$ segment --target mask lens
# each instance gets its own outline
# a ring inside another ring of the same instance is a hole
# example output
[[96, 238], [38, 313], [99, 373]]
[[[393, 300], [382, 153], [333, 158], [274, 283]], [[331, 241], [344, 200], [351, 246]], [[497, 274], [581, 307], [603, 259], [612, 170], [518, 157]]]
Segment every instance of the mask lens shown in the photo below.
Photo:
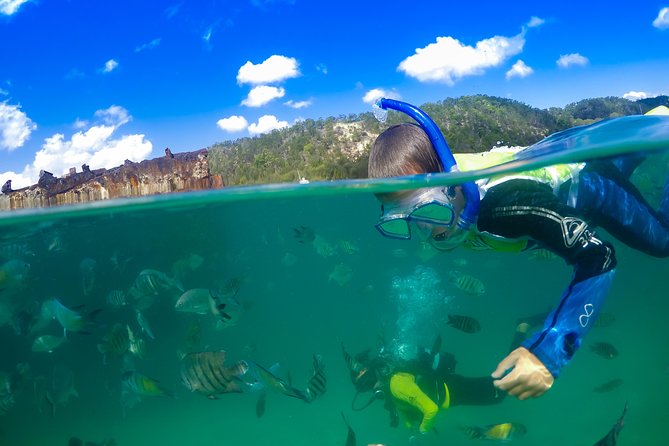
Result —
[[377, 228], [383, 235], [394, 238], [399, 238], [406, 239], [410, 238], [410, 232], [408, 223], [405, 219], [399, 218], [394, 218], [377, 224]]
[[452, 208], [450, 205], [433, 202], [434, 203], [429, 203], [419, 207], [411, 213], [411, 218], [425, 221], [436, 222], [445, 225], [452, 225], [454, 218], [454, 213]]

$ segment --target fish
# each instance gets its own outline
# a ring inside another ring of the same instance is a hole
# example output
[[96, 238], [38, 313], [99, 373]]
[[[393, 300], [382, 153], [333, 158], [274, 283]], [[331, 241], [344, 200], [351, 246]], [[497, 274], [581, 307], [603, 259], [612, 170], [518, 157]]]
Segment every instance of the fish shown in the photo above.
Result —
[[31, 251], [28, 245], [20, 243], [11, 243], [0, 246], [0, 258], [6, 260], [15, 259], [24, 260], [24, 261], [35, 256], [35, 252]]
[[173, 263], [172, 268], [172, 273], [176, 280], [181, 281], [185, 278], [188, 274], [193, 272], [200, 268], [204, 262], [204, 258], [200, 255], [191, 253], [182, 258], [179, 259]]
[[151, 339], [155, 339], [155, 337], [146, 317], [145, 318], [144, 314], [138, 309], [135, 310], [136, 318], [138, 324], [143, 332], [147, 334]]
[[321, 355], [313, 355], [313, 372], [307, 383], [307, 387], [306, 394], [308, 398], [308, 402], [311, 402], [325, 393], [326, 389], [327, 379], [325, 373], [325, 369]]
[[360, 251], [360, 249], [357, 245], [352, 242], [348, 240], [340, 240], [338, 244], [342, 252], [349, 255], [354, 254]]
[[622, 385], [623, 381], [623, 380], [619, 378], [615, 378], [600, 385], [594, 388], [594, 392], [599, 393], [603, 393], [612, 391], [616, 389]]
[[79, 394], [75, 387], [74, 380], [74, 374], [68, 367], [59, 364], [54, 367], [50, 384], [46, 390], [45, 397], [51, 410], [51, 415], [55, 418], [57, 407], [65, 407], [71, 398], [78, 398]]
[[235, 297], [230, 297], [215, 301], [217, 305], [213, 305], [211, 309], [213, 315], [217, 318], [215, 326], [215, 330], [222, 330], [229, 327], [235, 326], [249, 305], [240, 303]]
[[141, 338], [137, 337], [129, 325], [126, 325], [126, 330], [128, 335], [129, 345], [128, 349], [133, 355], [139, 357], [140, 359], [145, 358], [147, 349], [145, 340]]
[[13, 408], [16, 402], [15, 398], [14, 398], [13, 394], [4, 391], [0, 391], [0, 416], [5, 415]]
[[613, 359], [617, 357], [619, 353], [616, 347], [609, 343], [605, 342], [598, 342], [590, 345], [590, 350], [594, 353], [606, 359]]
[[464, 292], [471, 295], [479, 296], [485, 293], [485, 287], [482, 281], [475, 277], [470, 275], [465, 274], [461, 272], [453, 270], [449, 272], [450, 277], [450, 281], [459, 289]]
[[608, 433], [601, 439], [592, 446], [616, 446], [619, 435], [624, 425], [624, 419], [628, 409], [628, 404], [626, 401], [622, 414]]
[[356, 446], [357, 444], [357, 440], [356, 435], [354, 431], [350, 425], [343, 412], [342, 411], [341, 415], [344, 422], [347, 428], [347, 438], [346, 436], [345, 446]]
[[334, 281], [336, 283], [340, 286], [346, 285], [351, 279], [353, 275], [353, 271], [351, 267], [343, 263], [338, 263], [334, 268], [328, 277], [328, 282]]
[[7, 289], [19, 289], [25, 285], [29, 278], [31, 267], [29, 263], [19, 259], [11, 259], [0, 265], [0, 291]]
[[182, 293], [184, 292], [183, 288], [179, 282], [161, 271], [153, 269], [144, 269], [138, 274], [132, 286], [133, 293], [137, 296], [157, 296], [163, 294], [169, 294], [178, 292]]
[[112, 290], [107, 294], [106, 301], [111, 307], [118, 308], [123, 307], [128, 305], [127, 297], [125, 291], [114, 289], [116, 290]]
[[484, 426], [459, 426], [460, 431], [461, 430], [472, 439], [493, 440], [503, 442], [512, 440], [526, 434], [528, 429], [522, 423], [508, 422], [504, 423]]
[[247, 361], [251, 373], [256, 381], [250, 384], [252, 391], [264, 391], [267, 389], [280, 393], [287, 396], [303, 400], [304, 401], [309, 402], [309, 396], [304, 392], [292, 386], [288, 382], [277, 376], [279, 367], [279, 365], [275, 364], [269, 369], [267, 369], [255, 362], [251, 361]]
[[610, 312], [603, 312], [596, 318], [593, 326], [600, 328], [605, 328], [609, 327], [615, 323], [616, 319], [615, 315]]
[[472, 334], [477, 332], [481, 330], [480, 324], [478, 320], [474, 318], [469, 316], [461, 315], [448, 314], [448, 325], [461, 331]]
[[142, 397], [172, 398], [175, 396], [173, 392], [163, 387], [159, 381], [134, 371], [127, 371], [122, 374], [122, 393], [127, 396], [130, 395]]
[[223, 317], [221, 314], [226, 306], [222, 301], [223, 299], [212, 290], [203, 288], [196, 288], [185, 291], [179, 298], [175, 304], [175, 310], [181, 312], [192, 313], [204, 315], [209, 314], [222, 317], [229, 320], [229, 315]]
[[53, 318], [59, 322], [63, 328], [64, 332], [64, 336], [66, 336], [67, 332], [76, 332], [84, 334], [90, 334], [91, 330], [96, 326], [94, 319], [101, 310], [100, 309], [94, 310], [87, 314], [82, 314], [75, 309], [71, 309], [62, 304], [58, 299], [55, 298], [48, 301], [46, 311], [50, 311]]
[[220, 295], [224, 298], [236, 297], [242, 284], [244, 283], [244, 276], [239, 276], [228, 279], [221, 285], [220, 290]]
[[312, 228], [302, 225], [297, 228], [293, 228], [293, 235], [297, 242], [302, 243], [306, 243], [308, 244], [313, 242], [315, 238], [315, 232]]
[[66, 337], [60, 337], [52, 335], [43, 335], [35, 339], [32, 345], [32, 352], [46, 352], [50, 353], [59, 347], [66, 341]]
[[557, 254], [547, 249], [541, 248], [532, 249], [529, 256], [531, 260], [544, 261], [549, 261], [554, 260], [559, 258]]
[[247, 373], [249, 366], [246, 361], [239, 361], [231, 366], [225, 366], [226, 351], [206, 351], [204, 352], [193, 352], [186, 354], [182, 360], [181, 371], [181, 382], [192, 392], [196, 392], [206, 396], [211, 399], [216, 399], [218, 395], [228, 393], [237, 393], [242, 392], [244, 383], [240, 377]]
[[134, 257], [123, 257], [119, 250], [115, 250], [109, 260], [113, 268], [113, 270], [121, 274], [124, 272], [127, 265]]
[[130, 349], [130, 341], [127, 327], [119, 323], [116, 323], [107, 334], [103, 335], [102, 342], [97, 344], [98, 351], [103, 354], [104, 361], [105, 365], [110, 357], [118, 357], [123, 355]]
[[201, 324], [199, 320], [191, 322], [187, 330], [180, 348], [178, 350], [177, 354], [179, 359], [183, 359], [188, 353], [194, 352], [201, 343], [202, 333], [202, 328]]

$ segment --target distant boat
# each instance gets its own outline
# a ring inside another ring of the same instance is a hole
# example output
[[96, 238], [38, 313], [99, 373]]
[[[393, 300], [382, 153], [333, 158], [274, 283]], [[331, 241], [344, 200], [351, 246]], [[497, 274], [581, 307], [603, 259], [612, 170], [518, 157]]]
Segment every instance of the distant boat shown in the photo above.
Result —
[[306, 179], [306, 178], [300, 175], [299, 170], [297, 171], [298, 177], [298, 183], [301, 184], [308, 184], [310, 181]]

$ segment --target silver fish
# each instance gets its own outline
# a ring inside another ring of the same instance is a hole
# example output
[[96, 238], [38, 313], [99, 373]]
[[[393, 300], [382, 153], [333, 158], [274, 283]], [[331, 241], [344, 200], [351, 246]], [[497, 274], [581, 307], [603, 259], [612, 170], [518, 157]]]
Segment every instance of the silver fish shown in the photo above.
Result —
[[242, 387], [243, 381], [239, 378], [246, 373], [249, 367], [245, 361], [239, 361], [231, 366], [225, 366], [226, 351], [210, 351], [208, 352], [194, 352], [186, 354], [182, 360], [181, 375], [182, 382], [190, 391], [199, 393], [204, 395], [211, 399], [215, 399], [217, 394], [232, 393], [242, 392]]
[[155, 339], [155, 337], [146, 317], [145, 318], [144, 314], [138, 309], [135, 310], [136, 315], [136, 319], [139, 325], [143, 332], [145, 332], [151, 339]]
[[59, 347], [65, 342], [66, 338], [50, 335], [44, 335], [35, 339], [32, 345], [32, 352], [48, 352], [50, 353], [54, 350]]
[[94, 310], [87, 314], [82, 314], [75, 310], [69, 308], [62, 304], [59, 300], [54, 298], [48, 301], [48, 311], [50, 310], [52, 317], [60, 323], [64, 330], [64, 334], [66, 335], [67, 331], [85, 333], [90, 333], [90, 331], [95, 325], [94, 319], [101, 310]]

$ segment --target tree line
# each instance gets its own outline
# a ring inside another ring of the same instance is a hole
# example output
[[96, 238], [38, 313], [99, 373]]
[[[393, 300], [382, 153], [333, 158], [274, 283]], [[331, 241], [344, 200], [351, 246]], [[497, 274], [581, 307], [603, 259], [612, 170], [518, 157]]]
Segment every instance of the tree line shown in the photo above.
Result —
[[[389, 126], [410, 120], [406, 115], [390, 111], [386, 123], [380, 123], [370, 112], [317, 119], [307, 119], [286, 128], [258, 136], [217, 143], [209, 148], [209, 166], [212, 174], [220, 174], [227, 186], [237, 185], [286, 182], [295, 182], [301, 177], [316, 181], [366, 177], [369, 150], [376, 136]], [[669, 96], [662, 96], [634, 101], [616, 97], [606, 97], [581, 100], [561, 108], [538, 109], [514, 100], [483, 95], [473, 95], [427, 103], [420, 106], [438, 124], [454, 153], [468, 153], [485, 151], [499, 145], [528, 146], [555, 132], [604, 119], [644, 113], [659, 105], [669, 105]]]

